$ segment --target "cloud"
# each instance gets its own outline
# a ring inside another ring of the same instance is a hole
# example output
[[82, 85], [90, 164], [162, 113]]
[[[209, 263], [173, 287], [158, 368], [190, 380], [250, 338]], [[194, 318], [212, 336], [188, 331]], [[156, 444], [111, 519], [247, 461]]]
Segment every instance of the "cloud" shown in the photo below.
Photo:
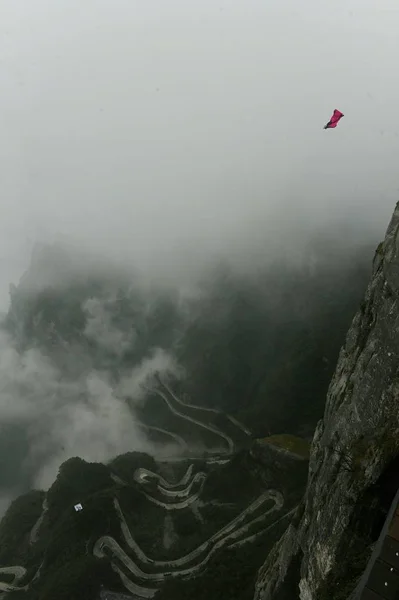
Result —
[[[18, 483], [29, 475], [30, 481], [35, 487], [46, 488], [52, 483], [62, 462], [72, 456], [79, 456], [88, 461], [106, 461], [121, 453], [137, 450], [153, 453], [154, 449], [137, 423], [137, 417], [121, 395], [121, 391], [143, 400], [145, 392], [141, 386], [156, 372], [178, 372], [177, 365], [167, 353], [157, 349], [134, 368], [119, 389], [117, 394], [110, 383], [107, 373], [91, 370], [76, 380], [65, 379], [57, 367], [37, 349], [31, 349], [19, 354], [8, 336], [3, 332], [0, 336], [0, 422], [3, 428], [17, 426], [22, 428], [26, 441], [25, 454], [19, 457], [18, 466], [13, 466], [20, 474]], [[101, 341], [109, 338], [100, 333]], [[111, 345], [116, 340], [111, 336]]]
[[129, 376], [122, 379], [118, 388], [118, 394], [124, 396], [128, 396], [136, 403], [140, 403], [145, 397], [147, 393], [146, 386], [151, 387], [151, 383], [154, 383], [154, 375], [159, 374], [166, 378], [171, 377], [179, 378], [183, 375], [183, 371], [171, 354], [160, 348], [155, 348], [152, 352], [151, 356], [143, 360], [141, 364], [133, 368]]
[[51, 430], [47, 429], [44, 432], [40, 426], [40, 436], [35, 437], [30, 459], [36, 462], [39, 456], [45, 456], [49, 449], [57, 444], [59, 449], [55, 456], [51, 457], [38, 472], [35, 482], [39, 487], [48, 487], [54, 480], [59, 466], [62, 461], [71, 456], [79, 456], [85, 460], [105, 462], [119, 454], [134, 450], [152, 452], [153, 448], [147, 441], [141, 430], [137, 427], [131, 410], [123, 400], [116, 398], [112, 389], [104, 376], [97, 373], [90, 373], [82, 384], [81, 394], [85, 396], [84, 401], [71, 400], [59, 408], [57, 418]]
[[[84, 10], [78, 0], [37, 0], [36, 4], [3, 3], [0, 9], [1, 33], [7, 41], [2, 57], [2, 90], [0, 109], [5, 126], [0, 147], [0, 190], [2, 217], [0, 225], [1, 305], [7, 304], [9, 280], [17, 280], [26, 265], [34, 241], [66, 236], [75, 245], [120, 264], [138, 266], [150, 279], [178, 282], [192, 278], [222, 255], [245, 269], [279, 251], [278, 239], [293, 256], [299, 243], [316, 229], [335, 228], [338, 240], [349, 245], [351, 238], [340, 236], [340, 223], [362, 223], [362, 235], [381, 237], [398, 195], [397, 164], [399, 153], [397, 115], [399, 85], [393, 75], [398, 47], [399, 14], [393, 0], [351, 0], [311, 0], [300, 10], [294, 0], [273, 3], [205, 0], [194, 7], [181, 0], [152, 4], [117, 0], [114, 4], [89, 2]], [[336, 106], [346, 114], [336, 131], [324, 131], [322, 127]]]
[[0, 518], [6, 511], [10, 505], [12, 501], [16, 497], [17, 493], [11, 493], [13, 492], [7, 493], [1, 492], [0, 495]]
[[135, 331], [131, 328], [129, 332], [119, 330], [112, 325], [112, 312], [114, 308], [115, 298], [106, 301], [98, 298], [90, 298], [84, 302], [84, 310], [87, 316], [84, 334], [87, 338], [93, 340], [102, 348], [116, 355], [122, 355], [125, 350], [133, 345], [136, 337]]

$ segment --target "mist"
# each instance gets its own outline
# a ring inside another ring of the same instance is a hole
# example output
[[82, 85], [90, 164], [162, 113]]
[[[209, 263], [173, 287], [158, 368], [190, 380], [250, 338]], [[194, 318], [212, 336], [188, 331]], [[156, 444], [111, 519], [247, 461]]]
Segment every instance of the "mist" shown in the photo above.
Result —
[[[393, 75], [398, 47], [399, 12], [393, 0], [311, 1], [300, 7], [292, 0], [265, 3], [260, 0], [184, 2], [180, 0], [144, 2], [126, 0], [106, 1], [48, 0], [3, 2], [0, 9], [1, 69], [0, 113], [2, 120], [0, 175], [2, 213], [0, 222], [1, 304], [8, 304], [8, 285], [22, 274], [34, 243], [62, 237], [105, 258], [140, 267], [151, 277], [179, 283], [185, 278], [194, 277], [221, 255], [244, 270], [261, 261], [280, 245], [293, 255], [315, 229], [327, 230], [350, 224], [359, 231], [359, 237], [381, 236], [398, 195], [397, 166], [399, 147], [397, 112], [399, 85]], [[346, 115], [336, 130], [322, 129], [335, 107]]]
[[[150, 383], [154, 373], [178, 375], [178, 370], [172, 359], [159, 349], [135, 366], [123, 380], [117, 390], [113, 386], [108, 373], [89, 369], [76, 379], [67, 378], [50, 358], [34, 347], [22, 353], [16, 350], [12, 340], [3, 332], [0, 338], [0, 414], [2, 455], [0, 489], [0, 501], [2, 497], [1, 488], [14, 488], [15, 492], [30, 486], [46, 490], [55, 479], [60, 463], [73, 456], [79, 456], [88, 461], [107, 461], [119, 454], [133, 450], [154, 453], [154, 445], [149, 442], [141, 429], [131, 404], [127, 405], [125, 396], [130, 396], [136, 406], [145, 400], [144, 385]], [[9, 436], [15, 437], [16, 430], [20, 432], [23, 443], [17, 443], [15, 452]], [[6, 492], [7, 500], [10, 492]]]
[[[67, 287], [73, 274], [101, 266], [109, 271], [140, 272], [147, 286], [163, 284], [180, 289], [185, 298], [196, 299], [197, 282], [222, 259], [235, 272], [249, 275], [278, 256], [294, 263], [314, 240], [327, 238], [340, 249], [380, 241], [398, 196], [399, 124], [397, 114], [399, 87], [395, 74], [398, 51], [399, 11], [394, 0], [311, 0], [301, 7], [293, 0], [168, 1], [42, 0], [8, 1], [0, 5], [0, 115], [3, 132], [0, 141], [0, 311], [9, 307], [9, 284], [17, 283], [28, 266], [35, 244], [62, 240], [80, 256], [67, 273], [51, 269], [26, 282], [33, 289], [56, 281]], [[44, 488], [50, 485], [61, 462], [74, 454], [89, 460], [105, 460], [131, 448], [149, 451], [153, 449], [105, 373], [88, 368], [83, 377], [64, 382], [57, 366], [37, 349], [19, 353], [5, 334], [0, 341], [1, 398], [0, 423], [23, 431], [14, 462], [19, 465], [14, 478], [7, 470], [0, 508], [27, 483]], [[91, 297], [85, 304], [87, 338], [117, 354], [133, 341], [134, 331], [124, 334], [112, 328], [107, 303]], [[143, 401], [142, 383], [155, 370], [179, 373], [174, 357], [157, 349], [123, 378], [120, 389]], [[322, 130], [335, 107], [345, 114], [336, 130]]]

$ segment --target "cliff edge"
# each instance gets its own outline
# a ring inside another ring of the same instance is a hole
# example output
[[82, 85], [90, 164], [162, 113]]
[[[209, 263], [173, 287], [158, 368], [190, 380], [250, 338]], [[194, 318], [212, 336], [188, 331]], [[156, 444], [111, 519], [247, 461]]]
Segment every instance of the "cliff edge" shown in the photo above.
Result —
[[317, 424], [311, 448], [307, 488], [304, 498], [286, 532], [274, 548], [259, 571], [256, 583], [254, 600], [344, 600], [350, 597], [365, 568], [399, 484], [399, 229], [399, 201], [387, 230], [385, 239], [378, 247], [374, 258], [372, 274], [363, 302], [353, 320], [338, 360], [337, 366], [328, 390], [324, 418]]

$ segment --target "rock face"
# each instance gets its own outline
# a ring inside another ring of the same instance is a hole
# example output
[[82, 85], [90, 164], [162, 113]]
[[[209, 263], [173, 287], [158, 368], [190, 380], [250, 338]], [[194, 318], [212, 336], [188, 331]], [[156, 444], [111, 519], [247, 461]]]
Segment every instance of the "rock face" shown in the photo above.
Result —
[[350, 597], [365, 567], [399, 483], [399, 202], [388, 227], [384, 242], [378, 246], [374, 259], [372, 275], [364, 300], [350, 327], [345, 344], [340, 353], [336, 369], [328, 391], [324, 417], [317, 425], [312, 444], [306, 493], [290, 526], [269, 555], [259, 572], [255, 588], [255, 600], [346, 600]]

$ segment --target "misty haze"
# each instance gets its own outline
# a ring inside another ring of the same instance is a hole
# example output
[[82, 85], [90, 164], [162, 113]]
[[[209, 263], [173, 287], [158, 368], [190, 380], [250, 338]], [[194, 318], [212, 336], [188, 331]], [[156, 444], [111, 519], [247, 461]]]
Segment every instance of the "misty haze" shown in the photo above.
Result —
[[[348, 330], [361, 306], [391, 216], [399, 196], [399, 85], [395, 74], [399, 42], [399, 8], [393, 0], [311, 0], [303, 6], [293, 0], [148, 1], [6, 0], [0, 6], [1, 225], [0, 231], [0, 597], [31, 600], [155, 598], [159, 600], [193, 599], [296, 600], [300, 595], [269, 596], [255, 587], [256, 575], [291, 522], [302, 518], [313, 435], [325, 412], [326, 397]], [[335, 108], [345, 114], [335, 129], [323, 129]], [[304, 593], [300, 600], [325, 600]]]

